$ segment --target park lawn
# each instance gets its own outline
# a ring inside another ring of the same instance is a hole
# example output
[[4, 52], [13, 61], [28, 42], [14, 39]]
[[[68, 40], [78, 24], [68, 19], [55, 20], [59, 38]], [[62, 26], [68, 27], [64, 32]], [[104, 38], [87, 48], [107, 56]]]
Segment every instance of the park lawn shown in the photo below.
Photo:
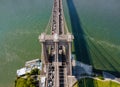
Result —
[[120, 84], [112, 81], [110, 80], [105, 80], [95, 79], [89, 78], [85, 78], [80, 80], [72, 87], [120, 87]]

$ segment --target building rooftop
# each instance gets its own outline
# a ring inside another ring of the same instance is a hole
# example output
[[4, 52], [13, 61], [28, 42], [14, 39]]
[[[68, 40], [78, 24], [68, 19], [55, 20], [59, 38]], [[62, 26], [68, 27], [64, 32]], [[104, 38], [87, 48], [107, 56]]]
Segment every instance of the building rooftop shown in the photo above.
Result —
[[18, 70], [17, 71], [17, 76], [20, 76], [25, 75], [26, 71], [26, 70], [25, 66], [24, 68], [22, 68]]
[[28, 61], [25, 63], [25, 67], [22, 68], [17, 70], [17, 76], [21, 76], [27, 74], [25, 73], [30, 73], [32, 69], [38, 68], [40, 71], [42, 68], [42, 61], [41, 63], [40, 59], [36, 59]]

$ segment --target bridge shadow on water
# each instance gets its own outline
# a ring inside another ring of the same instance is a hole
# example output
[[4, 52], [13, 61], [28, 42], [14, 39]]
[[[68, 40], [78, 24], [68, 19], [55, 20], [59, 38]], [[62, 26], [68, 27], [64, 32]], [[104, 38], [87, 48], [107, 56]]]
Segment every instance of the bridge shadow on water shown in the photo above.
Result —
[[[76, 56], [76, 58], [77, 60], [86, 64], [87, 64], [91, 65], [90, 58], [90, 56], [87, 43], [85, 38], [84, 36], [85, 34], [81, 25], [79, 16], [78, 15], [77, 11], [73, 2], [73, 0], [67, 0], [67, 4], [69, 12], [71, 23], [72, 28], [72, 32], [74, 36], [74, 44], [75, 52], [74, 52]], [[83, 80], [79, 80], [78, 83], [78, 87], [95, 87], [94, 84], [94, 82], [92, 78], [89, 82], [87, 79], [81, 79]], [[76, 77], [76, 78], [78, 77], [76, 72], [74, 72], [75, 71], [79, 69], [75, 68], [78, 66], [75, 66], [73, 72], [73, 73]], [[80, 71], [76, 71], [78, 72]]]
[[[88, 45], [85, 37], [85, 33], [82, 27], [82, 25], [80, 21], [80, 18], [79, 17], [73, 1], [74, 0], [67, 0], [67, 4], [69, 12], [72, 29], [72, 32], [74, 36], [74, 46], [75, 50], [74, 55], [75, 53], [76, 57], [77, 60], [86, 64], [92, 65], [92, 62], [90, 54], [88, 47]], [[114, 75], [118, 77], [120, 77], [120, 73], [115, 71], [116, 72], [112, 71], [108, 71], [108, 70], [105, 72], [109, 72]], [[102, 73], [103, 70], [101, 70], [93, 69], [93, 72], [95, 72], [99, 74], [103, 74]], [[93, 85], [92, 87], [94, 87]], [[94, 85], [94, 82], [93, 83]]]
[[89, 65], [91, 64], [90, 60], [90, 56], [87, 43], [85, 37], [84, 36], [85, 34], [81, 25], [79, 16], [78, 15], [77, 11], [74, 4], [73, 0], [67, 0], [67, 4], [69, 12], [71, 23], [72, 28], [72, 32], [74, 36], [74, 44], [75, 52], [74, 52], [76, 56], [76, 58], [77, 60], [86, 64], [90, 64]]

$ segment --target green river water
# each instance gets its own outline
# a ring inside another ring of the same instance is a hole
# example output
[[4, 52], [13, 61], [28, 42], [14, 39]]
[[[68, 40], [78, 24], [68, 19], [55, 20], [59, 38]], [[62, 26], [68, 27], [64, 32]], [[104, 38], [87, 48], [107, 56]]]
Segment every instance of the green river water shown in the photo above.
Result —
[[[118, 0], [67, 0], [63, 0], [64, 4], [63, 3], [64, 7], [65, 16], [68, 26], [69, 30], [73, 33], [75, 37], [73, 51], [76, 55], [76, 59], [82, 62], [93, 65], [94, 68], [99, 70], [103, 70], [113, 72], [120, 72], [120, 9], [120, 1]], [[0, 87], [13, 87], [14, 85], [14, 81], [16, 77], [16, 70], [24, 66], [25, 61], [30, 60], [36, 58], [40, 58], [41, 48], [38, 39], [39, 34], [44, 31], [45, 28], [48, 23], [51, 13], [53, 0], [0, 0]]]

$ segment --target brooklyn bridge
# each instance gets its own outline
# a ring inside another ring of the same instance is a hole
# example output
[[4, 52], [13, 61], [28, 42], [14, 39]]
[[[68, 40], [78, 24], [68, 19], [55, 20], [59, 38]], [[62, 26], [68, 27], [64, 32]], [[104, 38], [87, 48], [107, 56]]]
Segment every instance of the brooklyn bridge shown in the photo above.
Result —
[[39, 40], [41, 43], [42, 47], [41, 60], [43, 64], [42, 73], [41, 71], [41, 76], [45, 76], [46, 77], [45, 82], [45, 87], [72, 87], [72, 79], [75, 77], [73, 76], [72, 75], [71, 55], [71, 45], [74, 38], [74, 36], [70, 33], [69, 33], [65, 19], [64, 14], [62, 0], [54, 0], [52, 12], [52, 15], [49, 22], [47, 28], [46, 26], [45, 32], [44, 32], [39, 36]]

